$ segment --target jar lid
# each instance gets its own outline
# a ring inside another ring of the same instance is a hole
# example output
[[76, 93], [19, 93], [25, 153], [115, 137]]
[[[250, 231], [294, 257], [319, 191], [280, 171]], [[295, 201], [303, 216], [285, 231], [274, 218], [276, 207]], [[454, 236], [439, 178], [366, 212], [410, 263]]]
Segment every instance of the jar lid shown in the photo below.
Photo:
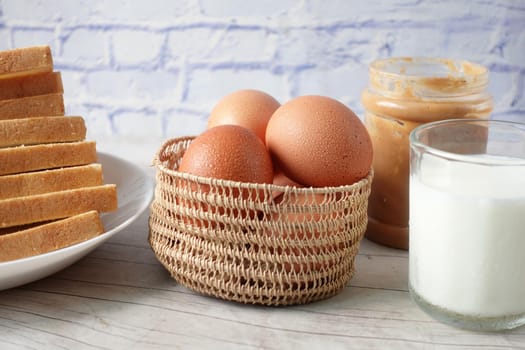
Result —
[[380, 59], [371, 63], [369, 68], [370, 88], [392, 97], [419, 98], [429, 97], [433, 98], [457, 96], [478, 93], [486, 89], [488, 84], [488, 71], [484, 66], [467, 61], [441, 58], [419, 57], [393, 57], [395, 58]]

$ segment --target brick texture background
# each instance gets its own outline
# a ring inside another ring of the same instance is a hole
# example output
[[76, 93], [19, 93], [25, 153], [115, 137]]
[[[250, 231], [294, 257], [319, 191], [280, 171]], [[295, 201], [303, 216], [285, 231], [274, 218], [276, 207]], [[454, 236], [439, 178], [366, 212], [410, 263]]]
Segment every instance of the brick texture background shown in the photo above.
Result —
[[392, 56], [434, 56], [467, 59], [490, 67], [490, 89], [495, 99], [494, 118], [525, 121], [525, 0], [446, 0], [438, 1], [424, 0], [368, 1], [346, 0], [276, 0], [260, 1], [230, 0], [155, 0], [139, 1], [117, 0], [0, 0], [0, 49], [47, 44], [52, 48], [56, 69], [62, 72], [65, 89], [66, 110], [69, 115], [82, 115], [87, 119], [90, 137], [97, 139], [120, 136], [138, 139], [157, 139], [198, 133], [204, 129], [208, 113], [216, 102], [227, 93], [240, 88], [255, 88], [268, 92], [282, 102], [294, 96], [314, 93], [337, 98], [362, 116], [360, 93], [367, 84], [367, 66], [374, 59]]

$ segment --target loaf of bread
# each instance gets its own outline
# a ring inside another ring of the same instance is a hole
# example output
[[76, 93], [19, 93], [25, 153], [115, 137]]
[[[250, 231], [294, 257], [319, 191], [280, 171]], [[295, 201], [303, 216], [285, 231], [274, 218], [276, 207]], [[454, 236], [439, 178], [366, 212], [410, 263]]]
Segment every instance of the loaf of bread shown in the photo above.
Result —
[[99, 235], [104, 232], [104, 229], [98, 213], [94, 210], [64, 219], [23, 229], [12, 233], [4, 234], [0, 234], [0, 262], [8, 261], [27, 257], [42, 254], [85, 241]]
[[79, 214], [88, 211], [95, 210], [99, 212], [109, 212], [117, 209], [117, 201], [116, 186], [113, 184], [99, 186], [87, 187], [22, 197], [18, 197], [0, 200], [0, 227], [7, 227], [23, 225], [31, 223], [47, 221], [59, 219]]
[[26, 118], [44, 116], [61, 116], [65, 115], [65, 110], [63, 98], [63, 93], [54, 93], [52, 94], [39, 95], [5, 100], [0, 100], [0, 120], [20, 118]]
[[51, 72], [53, 69], [53, 63], [51, 51], [49, 46], [32, 46], [34, 47], [19, 48], [11, 50], [0, 51], [0, 78], [8, 78], [16, 76], [33, 74], [45, 72]]
[[12, 99], [41, 95], [59, 93], [63, 93], [63, 86], [60, 72], [45, 72], [47, 73], [42, 73], [30, 75], [17, 76], [10, 78], [0, 78], [0, 100]]
[[83, 141], [81, 142], [57, 143], [1, 148], [0, 149], [0, 175], [14, 174], [31, 171], [71, 166], [83, 165], [97, 162], [96, 147], [95, 141]]
[[87, 165], [23, 173], [11, 175], [0, 176], [0, 200], [9, 198], [29, 196], [39, 194], [78, 188], [87, 187], [98, 186], [103, 184], [102, 165], [95, 163]]
[[47, 143], [66, 142], [83, 141], [86, 136], [86, 126], [83, 118], [78, 116], [64, 117], [61, 116], [57, 117], [41, 117], [17, 119], [0, 120], [0, 147], [6, 147], [24, 145], [31, 145]]

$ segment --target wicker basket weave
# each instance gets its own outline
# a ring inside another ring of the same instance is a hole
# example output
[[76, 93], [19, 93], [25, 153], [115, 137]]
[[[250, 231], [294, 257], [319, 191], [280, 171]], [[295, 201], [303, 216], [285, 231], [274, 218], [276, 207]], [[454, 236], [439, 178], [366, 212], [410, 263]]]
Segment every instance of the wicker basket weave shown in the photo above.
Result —
[[367, 224], [367, 204], [373, 172], [354, 185], [322, 188], [299, 188], [266, 184], [253, 184], [200, 177], [176, 171], [183, 155], [193, 137], [167, 140], [155, 157], [156, 181], [155, 197], [151, 205], [149, 224], [149, 242], [158, 259], [179, 283], [197, 292], [236, 302], [270, 305], [302, 304], [330, 297], [338, 292], [348, 283], [354, 272], [354, 261]]

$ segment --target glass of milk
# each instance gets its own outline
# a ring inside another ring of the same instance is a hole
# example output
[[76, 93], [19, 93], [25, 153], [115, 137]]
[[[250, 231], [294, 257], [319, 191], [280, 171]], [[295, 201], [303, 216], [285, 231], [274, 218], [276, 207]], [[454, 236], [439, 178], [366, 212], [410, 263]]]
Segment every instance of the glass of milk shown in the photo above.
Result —
[[510, 329], [525, 324], [525, 124], [492, 120], [461, 119], [441, 121], [422, 125], [413, 130], [410, 135], [409, 266], [409, 286], [412, 298], [426, 312], [440, 321], [462, 328], [484, 331]]

